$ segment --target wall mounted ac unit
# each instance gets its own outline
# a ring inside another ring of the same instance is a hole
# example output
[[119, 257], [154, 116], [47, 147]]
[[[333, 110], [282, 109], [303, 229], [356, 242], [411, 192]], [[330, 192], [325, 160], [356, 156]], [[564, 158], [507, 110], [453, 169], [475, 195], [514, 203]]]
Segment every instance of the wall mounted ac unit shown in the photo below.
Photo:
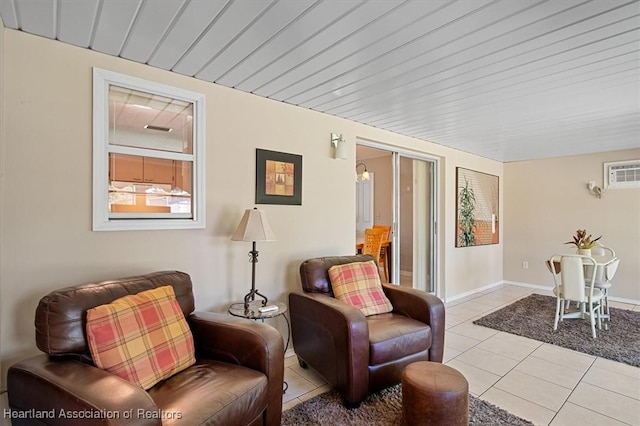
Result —
[[604, 163], [604, 178], [605, 188], [635, 188], [640, 187], [640, 160], [631, 160], [625, 161]]

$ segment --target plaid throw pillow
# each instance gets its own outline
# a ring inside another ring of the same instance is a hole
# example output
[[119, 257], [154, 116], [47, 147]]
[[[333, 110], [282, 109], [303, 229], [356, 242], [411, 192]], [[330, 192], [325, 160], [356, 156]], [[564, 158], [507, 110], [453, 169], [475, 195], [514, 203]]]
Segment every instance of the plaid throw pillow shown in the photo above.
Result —
[[373, 260], [365, 262], [357, 262], [346, 264], [332, 266], [328, 271], [333, 291], [336, 298], [361, 310], [365, 316], [391, 312], [393, 307], [383, 291], [377, 266]]
[[120, 298], [109, 304], [99, 306], [87, 311], [87, 323], [86, 328], [90, 351], [96, 366], [117, 375], [146, 390], [165, 379], [195, 363], [194, 344], [192, 335], [174, 293], [173, 287], [169, 285]]

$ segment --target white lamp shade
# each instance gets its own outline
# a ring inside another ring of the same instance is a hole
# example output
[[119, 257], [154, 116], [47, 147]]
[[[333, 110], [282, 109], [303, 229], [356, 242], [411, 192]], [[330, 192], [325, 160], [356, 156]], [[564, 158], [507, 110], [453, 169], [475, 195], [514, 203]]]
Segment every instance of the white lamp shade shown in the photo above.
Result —
[[231, 239], [234, 241], [277, 241], [276, 237], [271, 228], [266, 216], [265, 211], [256, 209], [247, 209], [244, 214], [241, 221]]
[[335, 158], [338, 159], [346, 159], [347, 157], [347, 145], [345, 141], [343, 140], [338, 140], [335, 149]]

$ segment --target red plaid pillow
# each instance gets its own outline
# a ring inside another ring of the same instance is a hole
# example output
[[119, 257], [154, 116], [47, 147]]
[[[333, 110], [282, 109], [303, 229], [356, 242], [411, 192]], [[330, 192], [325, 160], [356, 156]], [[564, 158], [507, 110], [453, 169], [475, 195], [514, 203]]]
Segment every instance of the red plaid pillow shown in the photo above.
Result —
[[111, 372], [145, 389], [149, 389], [160, 381], [165, 379], [195, 363], [194, 344], [192, 335], [181, 309], [175, 297], [173, 287], [168, 285], [118, 299], [109, 304], [99, 306], [87, 311], [87, 323], [86, 328], [90, 351], [96, 366]]
[[332, 266], [328, 271], [334, 295], [338, 299], [361, 310], [365, 316], [391, 312], [393, 307], [383, 291], [377, 266], [375, 262], [373, 260], [365, 262], [357, 262], [346, 264]]

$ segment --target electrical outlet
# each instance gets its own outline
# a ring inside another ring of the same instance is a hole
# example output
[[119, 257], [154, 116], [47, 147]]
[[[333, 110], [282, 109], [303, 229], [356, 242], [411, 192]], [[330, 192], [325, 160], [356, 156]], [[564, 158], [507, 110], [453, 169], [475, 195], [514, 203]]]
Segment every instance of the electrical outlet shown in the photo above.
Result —
[[522, 264], [522, 268], [524, 269], [528, 269], [528, 265], [529, 266], [527, 261], [523, 261]]

